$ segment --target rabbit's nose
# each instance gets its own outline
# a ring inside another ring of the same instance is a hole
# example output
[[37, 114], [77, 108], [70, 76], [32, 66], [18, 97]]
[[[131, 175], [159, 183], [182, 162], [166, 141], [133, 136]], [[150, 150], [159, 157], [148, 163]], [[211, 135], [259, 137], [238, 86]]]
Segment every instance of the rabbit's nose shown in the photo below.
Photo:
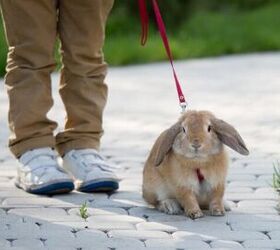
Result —
[[201, 144], [192, 144], [191, 146], [195, 149], [197, 150], [198, 149], [201, 147]]
[[197, 150], [202, 146], [198, 140], [194, 140], [191, 145], [195, 150]]

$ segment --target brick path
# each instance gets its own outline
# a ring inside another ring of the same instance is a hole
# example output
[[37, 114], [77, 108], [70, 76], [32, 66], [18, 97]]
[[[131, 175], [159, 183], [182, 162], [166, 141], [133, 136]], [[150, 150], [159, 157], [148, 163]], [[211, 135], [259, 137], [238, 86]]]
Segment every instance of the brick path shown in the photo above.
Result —
[[[231, 151], [231, 165], [228, 178], [226, 197], [233, 209], [223, 217], [213, 217], [209, 216], [193, 221], [183, 216], [172, 216], [163, 214], [147, 207], [141, 196], [141, 183], [142, 167], [148, 152], [159, 132], [176, 121], [179, 111], [169, 65], [165, 63], [117, 68], [112, 68], [108, 77], [108, 83], [111, 90], [105, 116], [105, 135], [103, 139], [103, 152], [114, 162], [120, 164], [119, 175], [123, 178], [120, 191], [112, 195], [73, 193], [69, 195], [46, 197], [31, 195], [15, 188], [13, 184], [16, 171], [16, 163], [6, 147], [8, 132], [6, 121], [8, 104], [2, 80], [0, 96], [0, 249], [26, 249], [30, 250], [51, 249], [90, 249], [99, 250], [108, 249], [127, 250], [154, 249], [241, 249], [245, 248], [258, 249], [280, 249], [280, 217], [276, 212], [277, 196], [270, 187], [271, 177], [273, 170], [272, 163], [280, 157], [280, 53], [239, 56], [177, 62], [176, 67], [184, 85], [185, 93], [191, 103], [191, 109], [210, 109], [218, 116], [236, 126], [246, 142], [251, 152], [250, 157], [242, 157]], [[57, 118], [62, 127], [64, 116], [63, 108], [57, 93], [58, 75], [53, 75], [53, 82], [55, 105], [49, 116]], [[79, 216], [78, 209], [86, 200], [88, 204], [90, 217], [85, 221]]]

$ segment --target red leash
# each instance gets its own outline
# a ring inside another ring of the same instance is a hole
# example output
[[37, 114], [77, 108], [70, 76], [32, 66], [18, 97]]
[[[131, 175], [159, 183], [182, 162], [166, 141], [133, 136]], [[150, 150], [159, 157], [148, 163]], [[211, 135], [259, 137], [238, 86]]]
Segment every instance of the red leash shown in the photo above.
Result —
[[[184, 112], [187, 106], [187, 103], [181, 88], [175, 69], [173, 61], [173, 58], [169, 44], [167, 35], [163, 19], [162, 18], [158, 4], [156, 0], [151, 0], [153, 5], [153, 8], [158, 28], [168, 57], [171, 65], [175, 82], [179, 101], [179, 103], [182, 109], [182, 112]], [[148, 16], [146, 4], [146, 0], [138, 0], [140, 16], [141, 20], [142, 27], [141, 44], [142, 45], [144, 46], [147, 40], [148, 36], [149, 17]]]

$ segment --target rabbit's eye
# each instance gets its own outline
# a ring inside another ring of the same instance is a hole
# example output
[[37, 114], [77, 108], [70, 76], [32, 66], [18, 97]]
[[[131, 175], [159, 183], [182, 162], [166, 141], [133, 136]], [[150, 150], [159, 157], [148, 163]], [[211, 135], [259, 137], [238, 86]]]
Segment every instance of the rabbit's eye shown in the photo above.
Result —
[[186, 132], [186, 131], [184, 127], [182, 127], [182, 130], [185, 134]]
[[211, 127], [209, 124], [207, 131], [208, 129], [208, 132], [210, 132], [212, 128]]

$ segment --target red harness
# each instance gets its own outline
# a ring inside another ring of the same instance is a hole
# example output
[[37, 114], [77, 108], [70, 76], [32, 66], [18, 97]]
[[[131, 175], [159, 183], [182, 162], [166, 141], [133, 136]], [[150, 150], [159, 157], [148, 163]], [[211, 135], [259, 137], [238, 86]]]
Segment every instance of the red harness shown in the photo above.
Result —
[[199, 168], [197, 169], [196, 170], [197, 177], [199, 181], [199, 183], [203, 182], [205, 178], [204, 177], [201, 172]]

